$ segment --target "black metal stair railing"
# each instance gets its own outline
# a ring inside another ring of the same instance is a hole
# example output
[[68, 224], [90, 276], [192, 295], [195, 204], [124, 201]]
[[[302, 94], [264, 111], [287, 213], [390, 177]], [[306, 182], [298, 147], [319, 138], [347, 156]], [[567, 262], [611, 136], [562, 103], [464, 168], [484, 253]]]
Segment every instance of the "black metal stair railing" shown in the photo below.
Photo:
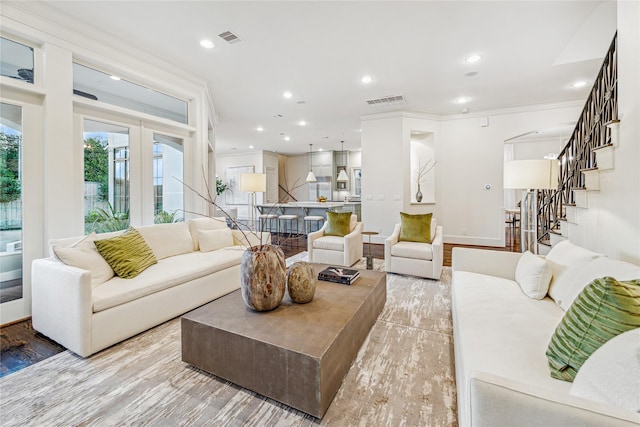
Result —
[[558, 157], [559, 165], [559, 177], [558, 188], [553, 190], [538, 190], [538, 243], [547, 243], [551, 232], [559, 228], [561, 219], [566, 219], [566, 211], [565, 207], [575, 205], [574, 189], [583, 189], [585, 184], [582, 170], [596, 168], [597, 164], [594, 149], [611, 144], [611, 130], [606, 124], [617, 119], [618, 115], [617, 94], [617, 58], [616, 53], [617, 33], [613, 39], [584, 107], [570, 138]]

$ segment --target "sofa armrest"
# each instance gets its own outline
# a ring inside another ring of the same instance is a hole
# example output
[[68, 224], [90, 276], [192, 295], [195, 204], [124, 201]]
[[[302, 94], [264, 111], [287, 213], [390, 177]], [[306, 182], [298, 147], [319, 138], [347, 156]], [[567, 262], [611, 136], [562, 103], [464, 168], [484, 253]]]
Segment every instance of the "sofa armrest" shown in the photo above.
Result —
[[32, 321], [34, 329], [38, 331], [83, 357], [91, 355], [91, 338], [93, 306], [92, 301], [91, 272], [64, 264], [51, 259], [35, 259], [32, 264]]
[[308, 249], [308, 255], [310, 260], [312, 259], [313, 243], [313, 241], [321, 237], [323, 237], [328, 223], [328, 221], [325, 221], [320, 229], [310, 233], [307, 235]]
[[543, 387], [528, 385], [502, 377], [486, 373], [473, 372], [470, 379], [471, 413], [471, 425], [475, 427], [487, 427], [517, 425], [522, 427], [537, 426], [541, 427], [558, 426], [578, 426], [582, 427], [597, 426], [637, 426], [640, 421], [640, 414], [565, 394], [559, 394]]
[[362, 232], [364, 227], [362, 222], [358, 222], [350, 233], [344, 236], [344, 265], [349, 266], [361, 259], [363, 255], [363, 237]]
[[452, 272], [464, 271], [495, 276], [511, 280], [515, 280], [515, 272], [516, 266], [522, 254], [520, 253], [501, 251], [465, 248], [454, 247], [452, 251]]
[[392, 234], [388, 236], [385, 240], [384, 245], [384, 249], [385, 255], [384, 253], [385, 271], [391, 271], [391, 250], [392, 246], [398, 243], [399, 239], [401, 224], [397, 223], [394, 227]]

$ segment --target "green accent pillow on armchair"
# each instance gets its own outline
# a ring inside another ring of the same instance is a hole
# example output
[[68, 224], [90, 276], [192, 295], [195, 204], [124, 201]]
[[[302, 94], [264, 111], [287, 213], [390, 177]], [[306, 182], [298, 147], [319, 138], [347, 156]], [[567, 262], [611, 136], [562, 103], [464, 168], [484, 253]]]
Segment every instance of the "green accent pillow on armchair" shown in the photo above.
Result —
[[431, 235], [431, 225], [432, 213], [424, 214], [414, 214], [414, 215], [401, 212], [400, 214], [401, 218], [401, 224], [399, 241], [403, 241], [427, 243], [431, 243], [432, 240]]
[[132, 227], [130, 227], [125, 234], [110, 239], [98, 240], [94, 242], [97, 249], [118, 276], [127, 279], [134, 278], [151, 265], [156, 264], [157, 260], [152, 250], [142, 236], [139, 231]]
[[578, 371], [591, 354], [610, 339], [626, 331], [640, 327], [640, 279], [628, 281], [618, 281], [612, 277], [602, 277], [594, 280], [585, 287], [572, 304], [557, 327], [546, 352], [551, 377], [562, 380], [573, 381]]
[[327, 211], [327, 226], [324, 233], [325, 235], [342, 237], [350, 233], [350, 223], [352, 212], [335, 212]]

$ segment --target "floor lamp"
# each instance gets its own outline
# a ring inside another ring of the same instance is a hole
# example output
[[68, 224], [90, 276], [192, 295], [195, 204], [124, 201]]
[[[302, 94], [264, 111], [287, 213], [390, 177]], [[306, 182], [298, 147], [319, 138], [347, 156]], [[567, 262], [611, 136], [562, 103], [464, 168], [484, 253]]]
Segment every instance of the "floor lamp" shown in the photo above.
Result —
[[537, 244], [538, 236], [537, 209], [537, 190], [546, 189], [558, 189], [558, 161], [555, 159], [536, 159], [534, 160], [518, 160], [505, 162], [504, 167], [504, 189], [522, 189], [521, 213], [520, 217], [521, 235], [521, 252], [529, 251], [535, 254], [539, 253]]
[[244, 173], [240, 174], [239, 191], [251, 193], [250, 222], [250, 229], [254, 231], [255, 211], [255, 192], [266, 192], [266, 174], [260, 173]]

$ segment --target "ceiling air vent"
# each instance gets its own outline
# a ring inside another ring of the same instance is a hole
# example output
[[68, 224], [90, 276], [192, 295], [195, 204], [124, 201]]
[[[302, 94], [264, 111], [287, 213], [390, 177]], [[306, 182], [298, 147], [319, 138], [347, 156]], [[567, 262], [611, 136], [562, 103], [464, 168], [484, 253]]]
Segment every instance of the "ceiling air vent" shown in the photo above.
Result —
[[229, 31], [226, 31], [218, 35], [220, 37], [224, 40], [231, 44], [233, 44], [241, 41], [241, 39], [236, 35]]
[[369, 105], [373, 107], [380, 106], [387, 106], [406, 105], [406, 101], [402, 95], [388, 96], [379, 98], [366, 100]]

